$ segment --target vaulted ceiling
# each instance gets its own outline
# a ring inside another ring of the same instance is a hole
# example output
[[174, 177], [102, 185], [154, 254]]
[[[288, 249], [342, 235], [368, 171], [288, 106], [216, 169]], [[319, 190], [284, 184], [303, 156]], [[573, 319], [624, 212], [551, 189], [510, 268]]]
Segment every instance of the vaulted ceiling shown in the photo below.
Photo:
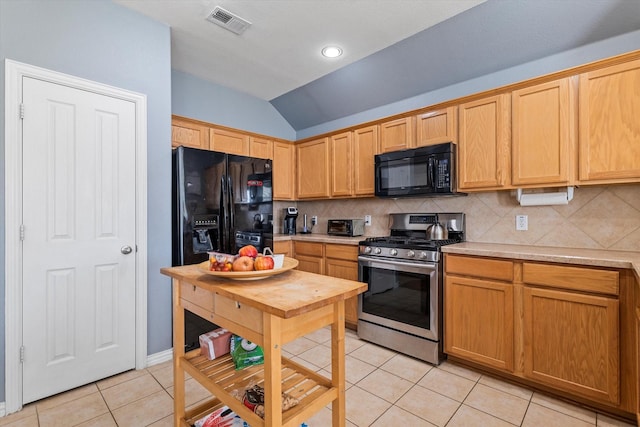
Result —
[[[640, 0], [124, 0], [113, 0], [171, 26], [172, 42], [172, 67], [196, 76], [269, 101], [296, 130], [300, 130], [564, 51], [640, 29]], [[251, 23], [243, 34], [238, 35], [205, 20], [217, 5]], [[345, 52], [341, 57], [328, 60], [320, 55], [320, 49], [330, 43], [339, 44]]]

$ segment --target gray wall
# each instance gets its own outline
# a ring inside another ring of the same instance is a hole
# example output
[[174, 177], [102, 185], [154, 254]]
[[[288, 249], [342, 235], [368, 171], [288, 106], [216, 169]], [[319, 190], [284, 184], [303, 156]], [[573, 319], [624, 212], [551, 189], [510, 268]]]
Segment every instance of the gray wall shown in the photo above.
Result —
[[433, 91], [336, 120], [301, 130], [297, 132], [296, 139], [301, 139], [370, 121], [425, 107], [475, 93], [484, 91], [584, 64], [601, 59], [636, 50], [640, 47], [640, 30], [608, 39], [507, 69]]
[[[159, 274], [159, 268], [171, 264], [170, 180], [171, 162], [170, 137], [171, 95], [170, 28], [109, 1], [39, 0], [0, 0], [0, 61], [6, 58], [146, 94], [148, 113], [148, 295], [148, 354], [171, 348], [171, 298], [170, 279]], [[4, 227], [4, 190], [0, 199], [0, 221], [3, 225], [0, 232], [0, 303], [0, 402], [5, 401], [4, 281], [5, 232]], [[2, 98], [0, 105], [0, 186], [4, 189], [4, 146], [15, 141], [4, 141], [4, 61], [2, 61], [0, 75]]]
[[190, 74], [176, 70], [172, 70], [172, 113], [178, 115], [220, 125], [289, 140], [296, 140], [295, 131], [269, 102], [199, 78]]

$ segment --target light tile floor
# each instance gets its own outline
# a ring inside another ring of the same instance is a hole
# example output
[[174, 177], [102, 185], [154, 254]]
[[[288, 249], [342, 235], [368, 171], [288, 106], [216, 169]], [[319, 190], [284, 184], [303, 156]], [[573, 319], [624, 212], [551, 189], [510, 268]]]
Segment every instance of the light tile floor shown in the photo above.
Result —
[[[517, 426], [534, 427], [633, 426], [604, 415], [494, 378], [446, 361], [437, 367], [358, 339], [356, 334], [348, 330], [346, 338], [346, 411], [348, 427], [388, 427], [392, 426], [415, 427], [439, 426], [456, 427], [502, 427]], [[172, 427], [173, 371], [170, 361], [138, 371], [131, 371], [27, 405], [23, 410], [0, 419], [0, 426], [23, 427], [68, 427], [137, 426]], [[330, 330], [322, 329], [283, 346], [285, 356], [330, 377]], [[187, 405], [195, 404], [208, 396], [207, 391], [191, 378], [186, 378]], [[326, 427], [331, 425], [331, 410], [327, 406], [306, 423], [311, 427]]]

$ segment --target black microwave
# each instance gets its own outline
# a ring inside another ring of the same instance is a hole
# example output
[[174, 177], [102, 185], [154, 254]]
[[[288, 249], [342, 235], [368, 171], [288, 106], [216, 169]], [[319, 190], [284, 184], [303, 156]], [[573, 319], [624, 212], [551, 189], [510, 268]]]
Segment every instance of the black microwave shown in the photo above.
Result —
[[375, 196], [395, 198], [406, 197], [425, 197], [455, 195], [465, 195], [456, 191], [456, 145], [450, 142], [411, 149], [380, 154], [375, 156]]

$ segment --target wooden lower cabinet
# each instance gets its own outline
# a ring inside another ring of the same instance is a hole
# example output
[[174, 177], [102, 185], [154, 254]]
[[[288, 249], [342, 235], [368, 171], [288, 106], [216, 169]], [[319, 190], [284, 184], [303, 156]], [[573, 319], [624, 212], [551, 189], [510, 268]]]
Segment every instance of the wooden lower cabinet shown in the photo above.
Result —
[[[358, 281], [358, 246], [352, 245], [330, 244], [325, 244], [325, 274], [329, 276]], [[357, 313], [358, 297], [354, 297], [345, 301], [345, 320], [348, 325], [356, 327], [357, 323]]]
[[297, 269], [300, 270], [318, 274], [324, 274], [324, 243], [311, 242], [293, 241], [294, 252], [294, 256], [299, 262]]
[[640, 384], [637, 376], [640, 371], [640, 304], [636, 289], [638, 285], [630, 270], [559, 264], [452, 254], [445, 254], [444, 301], [445, 312], [444, 331], [444, 350], [452, 359], [470, 364], [541, 389], [627, 417], [640, 413]]
[[[342, 278], [352, 280], [358, 280], [358, 246], [354, 245], [336, 244], [316, 242], [311, 242], [293, 241], [295, 256], [299, 263], [297, 269], [299, 270], [321, 274], [338, 278]], [[357, 324], [357, 306], [358, 300], [356, 296], [345, 301], [345, 320], [348, 327], [355, 328]]]
[[287, 240], [285, 241], [277, 241], [273, 242], [273, 252], [276, 254], [284, 254], [286, 257], [293, 258], [293, 251], [292, 242], [291, 240]]
[[513, 372], [513, 327], [514, 323], [513, 314], [513, 284], [463, 277], [447, 276], [445, 283], [445, 349], [446, 353], [509, 372]]
[[598, 400], [617, 404], [619, 400], [620, 381], [619, 306], [618, 300], [614, 298], [525, 286], [524, 291], [524, 376], [541, 383]]

